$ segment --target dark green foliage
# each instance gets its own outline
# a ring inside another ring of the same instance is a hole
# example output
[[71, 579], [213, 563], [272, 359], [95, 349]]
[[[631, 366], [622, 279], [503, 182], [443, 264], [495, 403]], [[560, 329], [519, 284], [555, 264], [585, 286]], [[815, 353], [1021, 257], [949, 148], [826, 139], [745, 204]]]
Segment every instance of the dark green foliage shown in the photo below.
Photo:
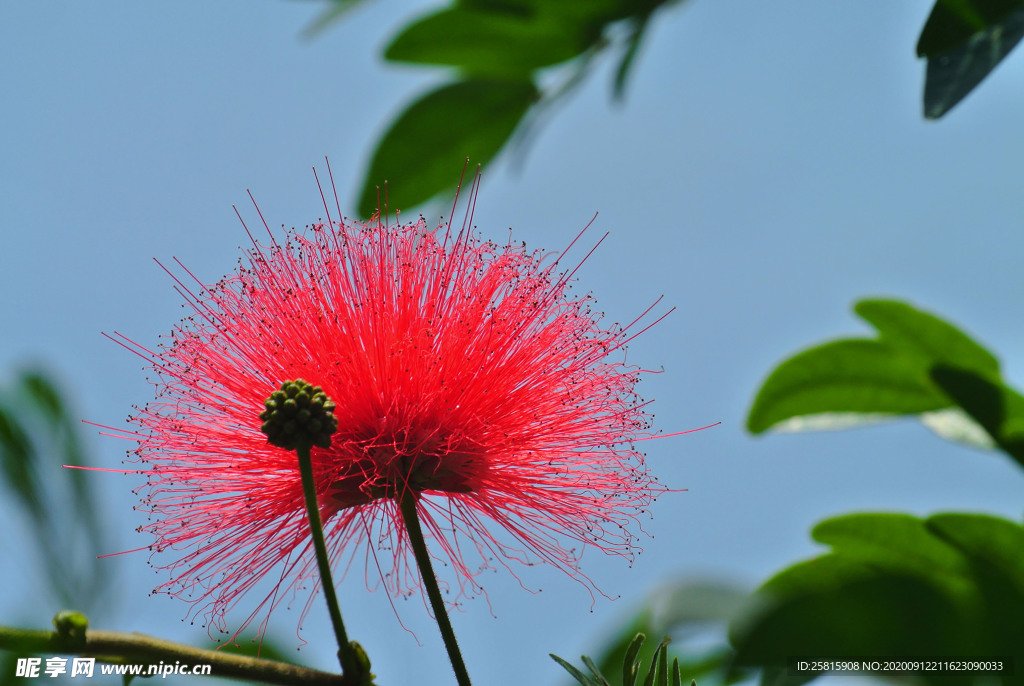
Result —
[[[528, 112], [569, 93], [581, 82], [591, 61], [610, 47], [621, 51], [613, 85], [614, 98], [621, 98], [644, 36], [657, 10], [679, 0], [453, 0], [448, 6], [431, 11], [398, 30], [383, 52], [390, 61], [456, 70], [456, 77], [449, 85], [423, 95], [402, 110], [377, 145], [360, 190], [357, 209], [364, 218], [378, 211], [378, 189], [385, 179], [390, 181], [390, 193], [399, 199], [389, 206], [406, 210], [454, 187], [453, 178], [466, 157], [484, 166], [506, 146]], [[975, 88], [1024, 36], [1024, 0], [937, 0], [917, 41], [917, 55], [928, 60], [923, 112], [927, 118], [939, 118]], [[508, 102], [498, 100], [492, 82], [504, 80], [520, 84], [540, 84], [539, 72], [560, 68], [567, 77], [545, 92], [531, 91], [524, 103], [507, 90]], [[366, 0], [329, 0], [329, 7], [306, 32], [311, 36], [333, 23]], [[490, 117], [477, 115], [497, 105], [505, 105], [509, 112], [489, 126]], [[469, 109], [463, 117], [455, 103], [445, 103], [453, 87]]]
[[939, 118], [957, 104], [981, 82], [1024, 36], [1024, 0], [937, 0], [917, 43], [917, 55], [928, 59], [924, 99], [924, 115], [929, 118]]
[[[801, 656], [819, 657], [950, 656], [1011, 659], [1022, 665], [1024, 647], [1018, 639], [1024, 629], [1024, 533], [1024, 528], [1014, 522], [986, 515], [951, 513], [922, 519], [902, 514], [854, 514], [824, 521], [814, 528], [812, 538], [831, 547], [831, 552], [787, 568], [764, 584], [747, 614], [732, 625], [730, 637], [736, 650], [735, 665], [764, 668], [776, 677], [776, 683], [797, 683], [807, 678], [784, 675], [786, 660]], [[917, 675], [929, 684], [971, 684], [976, 674], [937, 672]]]
[[[393, 121], [376, 147], [359, 194], [358, 211], [364, 218], [383, 208], [383, 183], [387, 181], [387, 206], [407, 210], [453, 188], [466, 159], [484, 167], [508, 144], [530, 110], [563, 97], [579, 83], [590, 61], [606, 48], [623, 41], [612, 40], [615, 24], [629, 29], [614, 86], [614, 94], [620, 98], [649, 19], [666, 0], [558, 0], [461, 0], [423, 16], [399, 31], [385, 49], [385, 58], [391, 61], [455, 69], [456, 80], [417, 98]], [[541, 70], [565, 69], [560, 84], [542, 93], [536, 86]]]
[[1019, 392], [996, 379], [991, 379], [973, 372], [943, 365], [937, 365], [931, 369], [931, 378], [960, 407], [986, 431], [997, 447], [1008, 454], [1019, 464], [1024, 465], [1024, 397]]

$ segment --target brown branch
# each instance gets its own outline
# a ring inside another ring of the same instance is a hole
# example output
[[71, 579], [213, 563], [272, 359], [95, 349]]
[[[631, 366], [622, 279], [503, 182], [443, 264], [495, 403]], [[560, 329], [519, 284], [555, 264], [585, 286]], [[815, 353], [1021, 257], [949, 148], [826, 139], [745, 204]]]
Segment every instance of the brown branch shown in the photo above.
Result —
[[286, 686], [359, 686], [354, 678], [281, 662], [192, 647], [136, 633], [86, 630], [83, 637], [64, 634], [54, 631], [28, 630], [0, 626], [0, 649], [25, 654], [74, 654], [96, 657], [98, 661], [141, 664], [154, 664], [161, 662], [173, 665], [176, 661], [193, 665], [207, 664], [211, 665], [211, 676]]

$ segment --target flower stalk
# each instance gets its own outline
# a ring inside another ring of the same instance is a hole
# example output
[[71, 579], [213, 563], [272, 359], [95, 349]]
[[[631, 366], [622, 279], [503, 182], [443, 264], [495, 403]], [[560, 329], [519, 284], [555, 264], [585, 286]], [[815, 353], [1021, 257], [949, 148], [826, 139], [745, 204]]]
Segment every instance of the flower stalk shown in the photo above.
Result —
[[332, 415], [336, 405], [319, 386], [314, 386], [302, 379], [284, 381], [265, 401], [265, 409], [259, 416], [262, 421], [261, 430], [267, 437], [268, 443], [297, 453], [303, 497], [322, 588], [339, 649], [338, 656], [343, 672], [353, 677], [357, 684], [369, 683], [370, 678], [369, 661], [361, 647], [348, 639], [338, 603], [324, 535], [312, 464], [311, 450], [314, 445], [325, 449], [331, 446], [331, 437], [337, 430], [337, 419]]
[[353, 683], [362, 684], [367, 680], [368, 674], [364, 662], [356, 648], [349, 640], [343, 623], [334, 585], [319, 512], [311, 460], [311, 450], [309, 445], [304, 443], [297, 448], [299, 465], [306, 508], [320, 576], [321, 585], [339, 648], [338, 655], [344, 675], [353, 675]]
[[470, 686], [470, 679], [455, 636], [433, 569], [417, 513], [416, 505], [418, 495], [410, 488], [406, 487], [399, 500], [401, 513], [428, 597], [437, 622], [459, 686]]

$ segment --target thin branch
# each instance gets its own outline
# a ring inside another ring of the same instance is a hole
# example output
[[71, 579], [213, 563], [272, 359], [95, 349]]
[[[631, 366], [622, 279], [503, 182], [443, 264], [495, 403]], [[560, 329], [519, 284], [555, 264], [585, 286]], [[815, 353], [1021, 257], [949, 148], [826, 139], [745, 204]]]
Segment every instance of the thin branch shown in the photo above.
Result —
[[192, 647], [136, 633], [86, 630], [84, 639], [63, 636], [55, 631], [20, 629], [0, 626], [0, 649], [22, 654], [72, 654], [96, 657], [99, 661], [138, 664], [172, 663], [178, 661], [194, 665], [207, 664], [211, 666], [211, 676], [286, 686], [359, 686], [354, 678], [281, 662]]

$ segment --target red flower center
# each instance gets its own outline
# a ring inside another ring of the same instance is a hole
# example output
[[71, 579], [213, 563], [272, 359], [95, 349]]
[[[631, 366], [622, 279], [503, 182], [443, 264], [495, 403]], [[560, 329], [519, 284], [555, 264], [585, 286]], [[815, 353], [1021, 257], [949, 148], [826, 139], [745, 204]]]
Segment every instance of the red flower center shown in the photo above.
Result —
[[403, 435], [375, 436], [370, 439], [342, 441], [336, 437], [334, 448], [322, 451], [319, 461], [322, 469], [333, 477], [324, 495], [323, 505], [332, 513], [345, 508], [365, 504], [381, 498], [398, 499], [408, 490], [418, 493], [425, 491], [456, 493], [469, 493], [479, 490], [488, 468], [487, 458], [467, 442], [444, 437], [439, 430], [427, 431], [401, 431]]

